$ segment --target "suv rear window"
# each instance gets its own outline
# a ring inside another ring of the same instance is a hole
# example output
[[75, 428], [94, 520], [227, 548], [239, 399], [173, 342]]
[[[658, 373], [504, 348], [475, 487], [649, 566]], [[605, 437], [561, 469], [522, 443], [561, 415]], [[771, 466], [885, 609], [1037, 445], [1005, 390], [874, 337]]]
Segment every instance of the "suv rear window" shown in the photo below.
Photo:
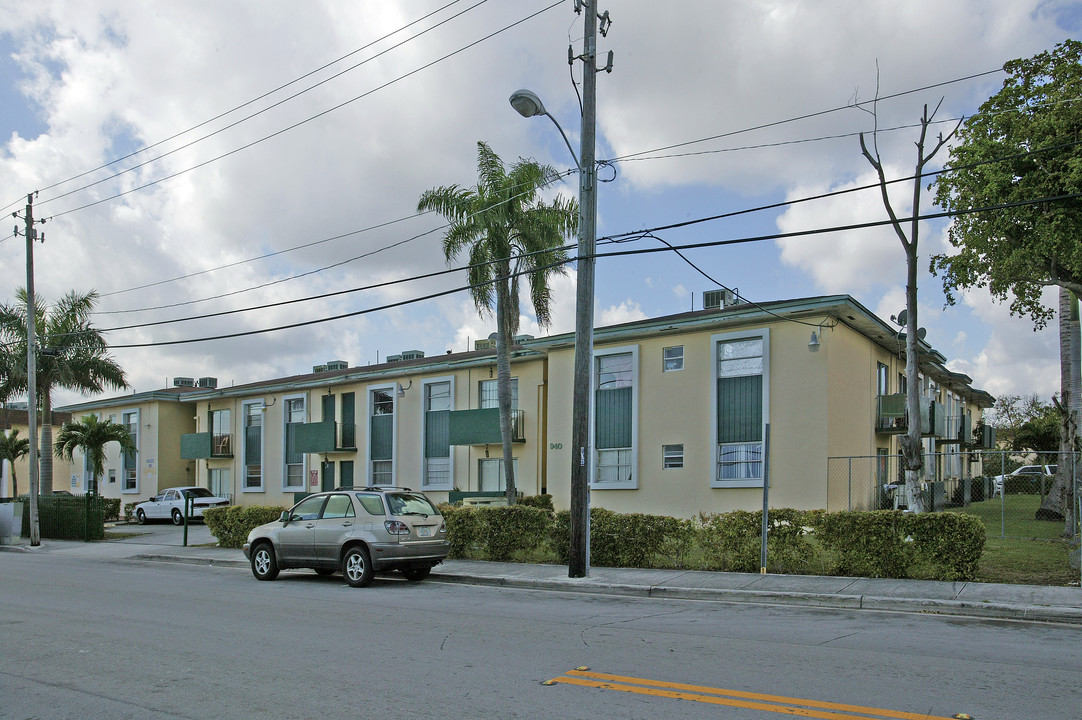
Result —
[[431, 516], [440, 514], [424, 495], [409, 493], [390, 493], [386, 495], [391, 515], [397, 516], [417, 514]]
[[365, 494], [357, 493], [356, 496], [365, 511], [372, 515], [377, 515], [381, 516], [385, 515], [384, 505], [380, 496], [373, 494]]

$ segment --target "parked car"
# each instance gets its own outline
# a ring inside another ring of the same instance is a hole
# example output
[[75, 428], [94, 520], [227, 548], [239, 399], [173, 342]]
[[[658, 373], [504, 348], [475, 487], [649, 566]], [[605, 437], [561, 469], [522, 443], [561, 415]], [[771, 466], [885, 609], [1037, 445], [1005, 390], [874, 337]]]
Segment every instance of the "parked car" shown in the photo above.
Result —
[[150, 499], [135, 506], [134, 513], [138, 522], [143, 525], [150, 520], [158, 520], [171, 519], [174, 525], [182, 525], [184, 521], [184, 505], [185, 497], [193, 498], [189, 511], [189, 519], [202, 518], [204, 509], [230, 505], [229, 498], [215, 496], [210, 490], [200, 487], [188, 486], [171, 488], [164, 490]]
[[283, 568], [311, 568], [323, 576], [340, 570], [350, 587], [364, 587], [371, 583], [375, 571], [400, 571], [409, 581], [419, 581], [428, 576], [432, 568], [446, 559], [449, 549], [445, 519], [424, 494], [407, 488], [370, 487], [342, 489], [310, 495], [282, 514], [279, 520], [256, 527], [249, 534], [242, 551], [250, 561], [253, 574], [260, 581], [274, 580]]
[[993, 497], [1003, 493], [1005, 481], [1008, 488], [1013, 490], [1017, 485], [1024, 485], [1026, 490], [1036, 491], [1042, 478], [1056, 475], [1057, 465], [1024, 465], [1005, 475], [998, 475], [993, 478]]

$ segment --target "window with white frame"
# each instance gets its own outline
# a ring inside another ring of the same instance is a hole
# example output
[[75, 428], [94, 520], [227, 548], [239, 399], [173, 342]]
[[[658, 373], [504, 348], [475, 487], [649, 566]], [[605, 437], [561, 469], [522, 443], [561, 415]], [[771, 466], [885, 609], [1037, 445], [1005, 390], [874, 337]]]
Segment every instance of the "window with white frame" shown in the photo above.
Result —
[[595, 351], [594, 443], [596, 450], [596, 469], [591, 486], [600, 489], [632, 489], [637, 487], [636, 452], [638, 347], [623, 347]]
[[424, 381], [423, 388], [424, 414], [423, 425], [423, 455], [424, 459], [422, 483], [422, 488], [426, 490], [452, 490], [452, 455], [449, 440], [449, 423], [452, 406], [452, 383], [450, 379]]
[[715, 377], [716, 468], [712, 485], [716, 487], [759, 487], [763, 481], [763, 429], [767, 419], [768, 397], [768, 350], [769, 330], [745, 335], [726, 334], [713, 337]]
[[215, 457], [228, 457], [233, 455], [231, 419], [231, 409], [220, 409], [210, 411], [210, 419], [212, 446], [211, 454]]
[[684, 350], [683, 346], [663, 347], [663, 371], [668, 372], [681, 371], [684, 367]]
[[[498, 379], [488, 379], [479, 382], [479, 408], [484, 409], [491, 409], [498, 408]], [[511, 394], [511, 407], [512, 411], [517, 410], [518, 406], [518, 378], [513, 377], [510, 384]]]
[[[478, 490], [484, 492], [494, 492], [506, 490], [506, 476], [503, 458], [480, 458], [478, 464]], [[518, 476], [518, 465], [517, 458], [512, 458], [512, 469], [517, 479]]]
[[296, 450], [296, 433], [306, 420], [305, 396], [284, 398], [284, 415], [285, 429], [283, 485], [282, 490], [295, 492], [305, 490], [305, 456]]
[[684, 465], [684, 444], [667, 444], [662, 446], [663, 464], [663, 469], [671, 469], [682, 468]]
[[393, 386], [369, 389], [369, 484], [376, 486], [394, 484], [394, 404], [395, 398]]
[[[121, 457], [123, 483], [121, 492], [128, 493], [135, 493], [139, 491], [137, 458], [138, 452], [134, 453], [123, 452]], [[134, 445], [138, 450], [139, 444], [139, 414], [138, 410], [122, 412], [122, 424], [131, 434]]]
[[216, 496], [221, 497], [232, 498], [231, 472], [230, 468], [210, 468], [208, 471], [208, 489]]
[[262, 401], [257, 401], [243, 404], [244, 444], [243, 459], [244, 474], [242, 491], [259, 491], [263, 489], [262, 464], [264, 405]]

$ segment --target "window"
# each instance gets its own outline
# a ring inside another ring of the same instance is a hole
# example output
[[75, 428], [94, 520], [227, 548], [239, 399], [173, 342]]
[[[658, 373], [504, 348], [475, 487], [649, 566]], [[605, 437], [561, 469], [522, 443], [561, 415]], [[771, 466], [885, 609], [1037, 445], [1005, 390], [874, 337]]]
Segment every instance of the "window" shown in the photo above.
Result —
[[263, 422], [264, 406], [262, 400], [243, 404], [244, 422], [244, 447], [243, 451], [244, 465], [243, 491], [261, 491], [263, 487], [262, 470]]
[[669, 469], [682, 468], [684, 465], [684, 448], [683, 444], [662, 445], [663, 465], [663, 469]]
[[231, 472], [231, 468], [210, 468], [208, 471], [208, 488], [213, 495], [220, 497], [232, 498]]
[[683, 346], [676, 346], [663, 348], [663, 372], [681, 371], [684, 367], [684, 350]]
[[423, 387], [424, 409], [423, 432], [423, 465], [422, 488], [426, 490], [449, 490], [453, 488], [452, 473], [452, 455], [449, 442], [450, 412], [453, 404], [451, 379], [440, 379], [424, 382]]
[[637, 390], [636, 385], [638, 361], [636, 346], [596, 351], [595, 358], [595, 400], [593, 430], [596, 453], [596, 471], [592, 479], [592, 487], [600, 489], [633, 489], [637, 486], [636, 457]]
[[[137, 453], [122, 453], [122, 466], [123, 480], [122, 493], [135, 493], [139, 492], [138, 479]], [[122, 413], [122, 423], [130, 433], [136, 447], [139, 448], [139, 414], [137, 410]]]
[[[504, 470], [504, 462], [502, 458], [483, 458], [479, 460], [478, 473], [478, 490], [484, 492], [506, 491], [506, 476]], [[517, 479], [518, 476], [518, 467], [517, 458], [512, 458], [512, 468]]]
[[111, 468], [108, 471], [108, 482], [113, 485], [116, 481], [116, 470]]
[[330, 495], [323, 511], [322, 519], [339, 519], [355, 517], [352, 503], [349, 496], [345, 494]]
[[303, 491], [305, 487], [305, 456], [296, 450], [296, 432], [306, 422], [305, 397], [284, 398], [284, 411], [285, 431], [283, 484], [281, 488], [285, 491]]
[[369, 390], [369, 484], [374, 486], [383, 485], [392, 485], [394, 480], [394, 385]]
[[889, 394], [889, 369], [884, 363], [877, 363], [877, 395], [885, 395]]
[[368, 514], [380, 516], [385, 515], [385, 511], [382, 498], [378, 495], [372, 494], [355, 494], [361, 505]]
[[763, 428], [768, 419], [768, 351], [769, 329], [746, 335], [726, 334], [713, 336], [716, 385], [715, 389], [716, 467], [712, 487], [761, 487], [763, 479]]
[[[498, 408], [498, 379], [491, 379], [485, 380], [479, 382], [479, 408], [484, 409], [494, 409]], [[518, 406], [518, 378], [511, 378], [511, 407], [512, 411], [517, 410]]]
[[233, 455], [232, 443], [231, 410], [227, 409], [210, 411], [210, 421], [212, 441], [212, 456], [223, 457], [228, 457]]

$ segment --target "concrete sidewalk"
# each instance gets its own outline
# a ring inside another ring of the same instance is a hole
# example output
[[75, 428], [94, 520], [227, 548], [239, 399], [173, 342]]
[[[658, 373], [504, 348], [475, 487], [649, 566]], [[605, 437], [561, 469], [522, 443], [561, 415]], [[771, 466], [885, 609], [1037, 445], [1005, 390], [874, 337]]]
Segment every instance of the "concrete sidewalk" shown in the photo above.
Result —
[[[433, 569], [431, 581], [591, 594], [869, 610], [934, 613], [951, 615], [1078, 624], [1082, 625], [1082, 589], [1078, 588], [981, 583], [836, 577], [593, 567], [588, 578], [569, 579], [566, 566], [449, 560]], [[119, 561], [154, 561], [247, 568], [248, 564], [241, 551], [200, 544], [214, 542], [204, 527], [200, 525], [189, 528], [189, 547], [182, 546], [178, 532], [171, 535], [149, 534], [95, 543], [47, 540], [34, 549], [24, 537], [13, 545], [0, 545], [0, 551]]]

